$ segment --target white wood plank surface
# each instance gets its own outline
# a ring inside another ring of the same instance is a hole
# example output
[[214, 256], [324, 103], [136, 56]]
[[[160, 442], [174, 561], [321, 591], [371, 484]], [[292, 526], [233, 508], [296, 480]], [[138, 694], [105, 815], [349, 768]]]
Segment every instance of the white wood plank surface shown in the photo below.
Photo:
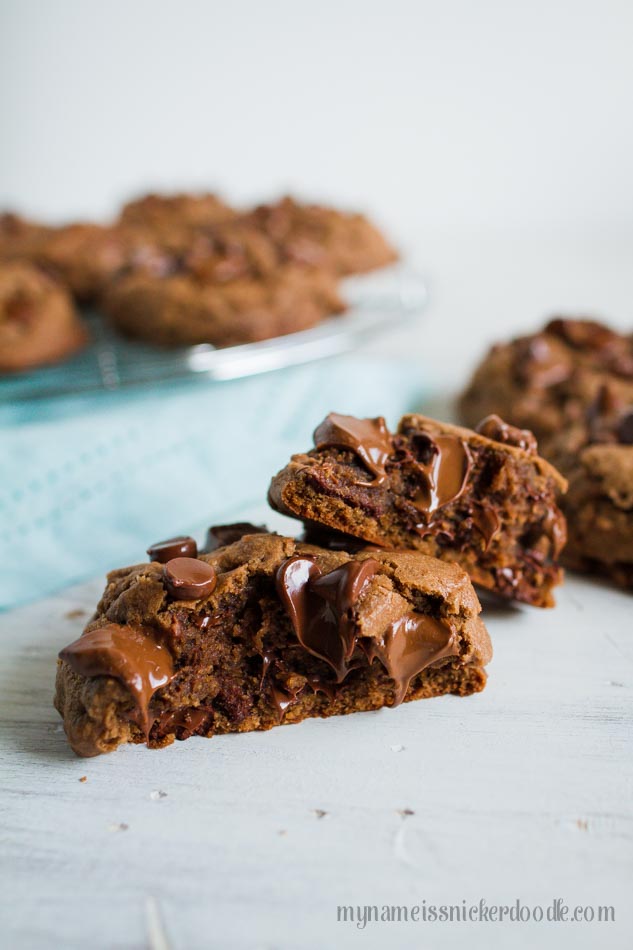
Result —
[[[631, 596], [575, 577], [560, 590], [557, 610], [486, 608], [486, 618], [496, 650], [486, 691], [478, 696], [423, 701], [390, 710], [275, 729], [268, 733], [188, 740], [156, 753], [137, 746], [92, 760], [77, 760], [67, 745], [52, 700], [56, 652], [79, 633], [104, 585], [101, 579], [0, 618], [2, 736], [0, 749], [2, 945], [9, 948], [108, 948], [282, 950], [358, 947], [612, 948], [633, 946], [631, 887], [633, 867], [632, 759], [633, 631]], [[513, 902], [615, 905], [615, 923], [369, 923], [364, 929], [337, 920], [337, 905], [457, 904], [482, 898], [492, 905]]]

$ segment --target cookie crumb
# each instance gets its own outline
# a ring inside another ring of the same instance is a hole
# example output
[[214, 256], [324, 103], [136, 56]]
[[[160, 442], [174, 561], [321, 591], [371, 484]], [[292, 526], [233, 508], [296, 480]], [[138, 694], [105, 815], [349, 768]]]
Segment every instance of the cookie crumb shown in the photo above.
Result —
[[87, 776], [83, 775], [85, 776], [81, 776], [78, 781], [81, 783], [85, 783], [87, 780]]
[[64, 615], [66, 619], [73, 620], [83, 616], [86, 614], [86, 610], [81, 608], [77, 608], [69, 611]]
[[415, 813], [414, 811], [408, 808], [403, 808], [405, 809], [398, 809], [397, 812], [402, 818], [405, 818], [414, 815]]
[[315, 816], [317, 819], [321, 819], [329, 816], [327, 811], [320, 809], [313, 809], [312, 811]]

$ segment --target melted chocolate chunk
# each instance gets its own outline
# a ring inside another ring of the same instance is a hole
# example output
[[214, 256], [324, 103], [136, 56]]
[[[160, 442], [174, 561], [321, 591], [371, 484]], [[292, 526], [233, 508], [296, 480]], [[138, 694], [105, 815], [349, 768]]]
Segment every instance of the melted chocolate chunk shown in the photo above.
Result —
[[163, 573], [165, 585], [169, 593], [174, 599], [183, 600], [198, 600], [209, 596], [215, 588], [217, 583], [217, 577], [213, 566], [204, 561], [188, 557], [177, 557], [164, 564]]
[[288, 708], [296, 702], [302, 689], [294, 691], [284, 690], [275, 685], [271, 685], [270, 690], [270, 694], [277, 713], [277, 719], [281, 722]]
[[[356, 648], [360, 647], [370, 664], [376, 657], [394, 681], [396, 689], [393, 706], [402, 702], [412, 678], [432, 663], [449, 656], [459, 654], [459, 647], [455, 633], [448, 622], [412, 611], [394, 622], [388, 624], [383, 635], [376, 639], [359, 637], [354, 608], [370, 580], [379, 572], [380, 563], [371, 558], [361, 562], [349, 562], [323, 575], [312, 557], [294, 556], [283, 563], [277, 571], [276, 582], [279, 595], [290, 617], [298, 640], [309, 653], [325, 661], [333, 668], [339, 684], [358, 665]], [[273, 687], [273, 700], [281, 716], [296, 698]], [[317, 679], [309, 683], [315, 691], [326, 687]]]
[[443, 658], [460, 655], [458, 640], [450, 625], [443, 621], [411, 611], [409, 614], [390, 624], [380, 639], [369, 639], [359, 641], [370, 663], [375, 657], [381, 662], [389, 676], [394, 680], [396, 691], [393, 706], [397, 706], [403, 701], [412, 678], [432, 663]]
[[394, 451], [391, 437], [383, 417], [360, 419], [331, 412], [314, 432], [314, 443], [316, 448], [337, 447], [352, 450], [373, 476], [372, 482], [357, 483], [377, 486], [385, 482], [386, 476], [386, 464]]
[[[294, 689], [290, 689], [286, 684], [283, 688], [272, 682], [269, 688], [271, 698], [276, 710], [279, 722], [281, 722], [288, 708], [296, 703], [307, 687], [315, 693], [322, 692], [331, 700], [336, 697], [336, 684], [323, 680], [319, 675], [314, 675], [308, 678], [306, 682]], [[263, 689], [269, 671], [273, 672], [277, 664], [277, 659], [274, 654], [264, 650], [260, 654], [262, 661], [262, 670], [260, 682], [260, 690]]]
[[76, 673], [85, 676], [110, 676], [119, 680], [127, 687], [135, 699], [140, 725], [147, 737], [150, 729], [149, 703], [154, 693], [171, 681], [174, 675], [173, 658], [166, 648], [157, 642], [152, 631], [137, 627], [108, 623], [100, 627], [87, 631], [77, 640], [61, 651], [59, 655]]
[[474, 524], [483, 536], [485, 544], [485, 550], [488, 550], [492, 541], [500, 531], [501, 523], [498, 514], [494, 508], [483, 504], [475, 503], [471, 513], [471, 517]]
[[184, 707], [170, 712], [166, 712], [159, 716], [153, 728], [153, 735], [164, 736], [172, 733], [176, 734], [178, 740], [185, 740], [195, 734], [213, 718], [213, 710], [202, 707]]
[[246, 522], [212, 526], [208, 529], [205, 547], [205, 553], [210, 553], [220, 548], [241, 540], [245, 535], [267, 533], [267, 529], [264, 525], [257, 526]]
[[147, 549], [147, 553], [151, 562], [165, 563], [174, 558], [180, 557], [197, 558], [197, 543], [191, 536], [178, 536], [173, 538], [153, 544]]
[[506, 423], [497, 415], [491, 414], [480, 421], [476, 427], [476, 432], [494, 441], [522, 449], [533, 455], [538, 454], [538, 446], [536, 438], [530, 430], [517, 428]]
[[462, 439], [453, 435], [438, 435], [432, 437], [425, 433], [419, 433], [414, 436], [418, 459], [416, 467], [421, 477], [421, 485], [412, 503], [423, 516], [421, 528], [426, 529], [436, 511], [445, 505], [457, 499], [465, 490], [472, 465], [472, 461], [468, 447]]
[[366, 585], [379, 569], [378, 562], [371, 559], [361, 562], [352, 561], [323, 576], [313, 558], [297, 555], [286, 560], [277, 571], [276, 582], [279, 596], [290, 617], [297, 639], [308, 652], [328, 663], [335, 672], [338, 682], [342, 681], [349, 671], [349, 663], [356, 643], [354, 619], [351, 615], [354, 606]]

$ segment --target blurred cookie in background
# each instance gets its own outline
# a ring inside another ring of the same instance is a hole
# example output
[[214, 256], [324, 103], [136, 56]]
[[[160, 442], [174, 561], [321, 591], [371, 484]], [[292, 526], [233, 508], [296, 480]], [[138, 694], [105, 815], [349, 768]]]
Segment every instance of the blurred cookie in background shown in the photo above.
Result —
[[633, 334], [622, 334], [595, 320], [554, 318], [541, 331], [493, 346], [480, 364], [460, 400], [460, 415], [467, 424], [482, 413], [503, 413], [512, 424], [531, 428], [538, 435], [540, 452], [568, 478], [569, 489], [561, 504], [568, 521], [568, 539], [561, 559], [569, 568], [604, 575], [623, 587], [633, 588]]
[[30, 220], [10, 211], [0, 213], [0, 261], [29, 260], [36, 256], [43, 240], [53, 231], [49, 226]]
[[596, 320], [564, 318], [551, 319], [540, 331], [494, 345], [479, 364], [460, 400], [460, 417], [466, 425], [475, 425], [479, 419], [491, 414], [500, 414], [514, 425], [529, 429], [537, 436], [541, 450], [547, 456], [547, 439], [558, 436], [563, 427], [572, 423], [582, 423], [589, 406], [605, 383], [625, 402], [633, 402], [633, 334], [620, 334]]
[[399, 255], [373, 223], [362, 214], [346, 212], [313, 204], [303, 204], [288, 196], [275, 203], [257, 206], [247, 217], [254, 227], [266, 233], [270, 238], [284, 247], [286, 255], [300, 262], [325, 267], [340, 275], [347, 275], [364, 272], [393, 263]]
[[114, 285], [104, 299], [104, 308], [114, 327], [125, 335], [163, 346], [179, 346], [209, 343], [219, 347], [257, 341], [309, 328], [325, 317], [344, 310], [344, 304], [339, 295], [335, 280], [326, 273], [288, 265], [266, 276], [246, 275], [219, 283], [201, 277], [184, 268], [163, 278], [137, 273], [121, 280]]
[[161, 230], [174, 226], [204, 227], [221, 223], [236, 217], [237, 212], [216, 195], [212, 193], [190, 194], [186, 193], [168, 194], [150, 193], [126, 203], [121, 210], [118, 224], [139, 226]]
[[19, 261], [0, 263], [0, 371], [15, 372], [64, 360], [82, 348], [88, 342], [88, 333], [75, 309], [68, 293], [49, 276], [31, 264]]
[[10, 213], [0, 217], [0, 261], [21, 261], [49, 274], [81, 306], [91, 306], [108, 317], [111, 326], [125, 335], [163, 346], [178, 346], [210, 343], [220, 347], [258, 341], [310, 328], [323, 319], [346, 309], [337, 285], [341, 276], [367, 271], [393, 262], [398, 255], [376, 227], [364, 216], [284, 198], [277, 202], [239, 212], [213, 193], [148, 194], [126, 203], [113, 223], [75, 222], [56, 227], [38, 224]]

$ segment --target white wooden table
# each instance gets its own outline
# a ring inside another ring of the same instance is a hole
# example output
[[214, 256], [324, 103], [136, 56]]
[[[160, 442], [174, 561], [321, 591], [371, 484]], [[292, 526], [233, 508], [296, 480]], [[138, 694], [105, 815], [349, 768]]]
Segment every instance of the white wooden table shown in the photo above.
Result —
[[[10, 948], [243, 948], [248, 950], [343, 947], [564, 947], [630, 947], [633, 932], [630, 894], [633, 867], [632, 760], [633, 633], [631, 597], [592, 582], [572, 579], [561, 589], [555, 611], [489, 607], [485, 613], [496, 651], [485, 692], [466, 699], [451, 697], [405, 705], [397, 709], [279, 728], [268, 733], [188, 740], [156, 753], [137, 746], [91, 760], [78, 760], [69, 749], [51, 702], [57, 650], [79, 633], [103, 586], [101, 579], [0, 618], [2, 742], [0, 753], [2, 793], [2, 931]], [[337, 905], [459, 905], [484, 898], [488, 904], [548, 904], [560, 897], [568, 905], [614, 905], [615, 923], [371, 922], [364, 929], [337, 919]]]
[[[556, 610], [488, 608], [485, 616], [496, 648], [486, 691], [467, 700], [450, 697], [327, 721], [313, 721], [260, 734], [189, 740], [157, 753], [135, 746], [92, 760], [75, 759], [67, 744], [52, 703], [56, 651], [79, 634], [103, 587], [102, 578], [43, 602], [0, 616], [0, 754], [1, 816], [0, 946], [9, 948], [199, 950], [323, 950], [327, 948], [584, 948], [633, 946], [632, 882], [633, 878], [633, 598], [598, 583], [572, 578], [560, 591]], [[535, 323], [552, 308], [570, 309], [578, 302], [626, 326], [633, 297], [630, 240], [514, 241], [419, 241], [419, 259], [429, 265], [434, 306], [417, 336], [379, 345], [381, 351], [414, 354], [446, 384], [459, 386], [485, 341]], [[519, 898], [523, 904], [614, 905], [616, 923], [370, 923], [364, 929], [337, 920], [337, 905], [461, 905], [462, 901], [508, 904]]]

